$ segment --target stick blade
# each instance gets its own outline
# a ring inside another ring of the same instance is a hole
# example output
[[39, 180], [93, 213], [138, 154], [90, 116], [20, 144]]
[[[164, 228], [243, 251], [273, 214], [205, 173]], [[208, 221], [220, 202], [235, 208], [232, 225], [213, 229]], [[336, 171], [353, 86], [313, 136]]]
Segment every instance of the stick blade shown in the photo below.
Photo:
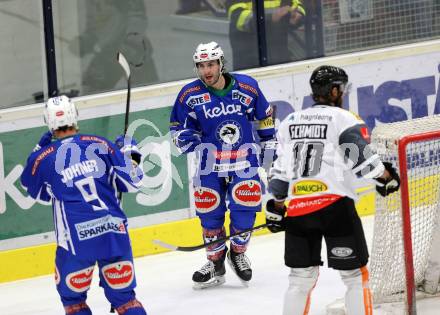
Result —
[[117, 60], [118, 62], [124, 70], [124, 71], [126, 75], [127, 79], [129, 78], [131, 73], [130, 72], [130, 67], [128, 62], [124, 55], [120, 52], [118, 52], [117, 55]]
[[178, 248], [178, 246], [172, 245], [164, 242], [160, 240], [154, 239], [153, 238], [152, 242], [157, 245], [162, 246], [160, 247], [166, 248], [170, 250], [176, 251]]
[[155, 239], [151, 241], [153, 242], [153, 243], [162, 247], [166, 248], [170, 250], [176, 251], [189, 252], [195, 251], [206, 247], [206, 244], [202, 244], [193, 246], [177, 246], [166, 243], [160, 240]]

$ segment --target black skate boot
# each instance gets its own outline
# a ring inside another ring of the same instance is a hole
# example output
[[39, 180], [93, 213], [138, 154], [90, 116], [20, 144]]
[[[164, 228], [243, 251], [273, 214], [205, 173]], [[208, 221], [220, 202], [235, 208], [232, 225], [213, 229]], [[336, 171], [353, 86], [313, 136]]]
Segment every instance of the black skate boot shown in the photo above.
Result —
[[214, 262], [209, 260], [202, 268], [194, 273], [192, 279], [194, 283], [193, 289], [203, 289], [220, 285], [226, 281], [224, 276], [226, 271], [225, 269], [224, 258]]
[[236, 253], [231, 250], [227, 253], [228, 262], [230, 266], [243, 283], [243, 284], [247, 285], [247, 283], [252, 277], [252, 270], [250, 267], [250, 262], [246, 255], [243, 253]]

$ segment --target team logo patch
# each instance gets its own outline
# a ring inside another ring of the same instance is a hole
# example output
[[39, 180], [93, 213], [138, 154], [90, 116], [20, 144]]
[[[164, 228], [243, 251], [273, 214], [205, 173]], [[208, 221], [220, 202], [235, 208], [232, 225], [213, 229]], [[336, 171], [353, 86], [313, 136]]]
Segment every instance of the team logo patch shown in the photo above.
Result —
[[237, 122], [233, 121], [226, 121], [219, 125], [216, 131], [216, 136], [219, 141], [225, 146], [228, 147], [232, 147], [235, 145], [240, 143], [242, 138], [242, 134], [241, 127]]
[[327, 190], [328, 188], [326, 184], [320, 181], [312, 180], [304, 180], [306, 181], [301, 181], [294, 184], [293, 187], [293, 192], [292, 190], [293, 195], [306, 195], [310, 194], [323, 192]]
[[346, 247], [335, 247], [331, 249], [331, 252], [334, 256], [339, 257], [346, 257], [350, 256], [353, 252], [354, 251], [350, 248]]
[[220, 197], [217, 191], [214, 190], [210, 188], [204, 187], [196, 187], [195, 190], [194, 195], [195, 201], [195, 205], [197, 212], [202, 213], [206, 213], [211, 211], [218, 207], [220, 203]]
[[203, 94], [195, 95], [191, 96], [187, 99], [186, 103], [189, 107], [194, 108], [194, 106], [199, 105], [205, 104], [211, 102], [210, 94], [209, 93], [205, 93]]
[[54, 272], [55, 283], [57, 286], [60, 282], [60, 276], [57, 266], [55, 266], [55, 274]]
[[237, 100], [242, 104], [246, 106], [249, 106], [251, 103], [253, 99], [252, 97], [238, 90], [232, 90], [232, 98], [233, 100]]
[[122, 261], [107, 265], [102, 268], [102, 273], [105, 280], [108, 285], [113, 289], [118, 289], [125, 288], [131, 285], [134, 279], [134, 270], [133, 265], [131, 261]]
[[252, 207], [260, 205], [261, 201], [262, 192], [261, 191], [261, 187], [259, 182], [255, 180], [247, 180], [239, 183], [234, 186], [232, 192], [232, 196], [234, 201], [238, 204], [243, 205], [248, 207]]
[[66, 279], [66, 283], [69, 288], [70, 289], [75, 292], [79, 293], [84, 292], [89, 289], [90, 286], [92, 281], [93, 275], [94, 266], [90, 266], [90, 267], [71, 273], [67, 275]]

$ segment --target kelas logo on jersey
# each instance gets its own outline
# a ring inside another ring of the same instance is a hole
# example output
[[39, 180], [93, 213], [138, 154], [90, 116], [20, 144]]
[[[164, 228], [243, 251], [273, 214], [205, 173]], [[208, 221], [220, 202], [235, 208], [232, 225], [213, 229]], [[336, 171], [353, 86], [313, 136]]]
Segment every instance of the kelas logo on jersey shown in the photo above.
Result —
[[122, 261], [107, 265], [102, 268], [102, 273], [107, 284], [113, 289], [120, 289], [128, 287], [132, 283], [134, 278], [133, 265], [130, 261]]
[[327, 125], [321, 124], [293, 124], [289, 126], [290, 136], [291, 139], [326, 139], [327, 127]]
[[327, 190], [328, 188], [326, 184], [320, 181], [308, 180], [304, 181], [302, 181], [298, 182], [293, 185], [293, 192], [292, 190], [293, 195], [306, 195], [310, 194], [323, 192]]
[[205, 93], [203, 94], [190, 96], [186, 102], [186, 103], [189, 107], [194, 108], [195, 105], [199, 105], [204, 104], [211, 102], [211, 99], [209, 93]]
[[220, 203], [220, 197], [217, 191], [214, 190], [206, 187], [197, 187], [194, 193], [195, 205], [197, 212], [202, 213], [206, 213], [211, 211], [218, 207]]
[[253, 99], [252, 97], [238, 90], [232, 90], [232, 100], [239, 100], [240, 103], [246, 106], [249, 106], [251, 103]]
[[73, 291], [79, 293], [84, 292], [89, 289], [90, 286], [92, 281], [94, 265], [89, 267], [72, 273], [71, 273], [67, 275], [66, 279], [66, 283], [69, 288]]
[[261, 197], [262, 193], [261, 191], [261, 187], [258, 181], [254, 180], [248, 180], [239, 183], [234, 186], [232, 192], [233, 200], [238, 204], [243, 205], [249, 207], [258, 206], [261, 202]]
[[232, 104], [226, 105], [222, 102], [220, 102], [220, 107], [216, 107], [208, 108], [207, 109], [205, 105], [203, 106], [203, 110], [205, 117], [205, 118], [209, 119], [210, 118], [214, 118], [222, 116], [230, 115], [234, 114], [243, 115], [241, 111], [241, 105], [236, 104]]

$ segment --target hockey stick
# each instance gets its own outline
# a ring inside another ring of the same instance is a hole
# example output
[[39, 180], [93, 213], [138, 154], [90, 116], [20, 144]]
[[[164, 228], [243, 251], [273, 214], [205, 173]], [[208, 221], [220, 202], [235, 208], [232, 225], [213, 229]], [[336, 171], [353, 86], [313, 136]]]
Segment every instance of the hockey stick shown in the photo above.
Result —
[[[116, 58], [118, 62], [121, 66], [123, 69], [126, 76], [127, 82], [127, 88], [126, 107], [124, 125], [124, 131], [123, 133], [125, 137], [128, 128], [129, 114], [130, 107], [131, 85], [131, 73], [129, 64], [124, 56], [121, 52], [118, 52]], [[122, 203], [122, 192], [118, 190], [118, 198]], [[110, 313], [114, 313], [115, 311], [114, 307], [112, 306], [111, 305]]]
[[[241, 231], [218, 239], [211, 242], [206, 243], [193, 246], [181, 246], [173, 245], [157, 239], [152, 240], [153, 243], [162, 247], [170, 250], [177, 251], [190, 252], [205, 248], [205, 247], [229, 240], [231, 238], [239, 235], [244, 233], [256, 231], [267, 227], [273, 225], [272, 223], [264, 223], [266, 224], [259, 225], [252, 228]], [[362, 195], [373, 192], [375, 188], [367, 188], [362, 191], [358, 192], [358, 195]]]
[[127, 82], [127, 87], [126, 108], [125, 115], [124, 128], [124, 135], [126, 134], [128, 127], [129, 114], [130, 106], [131, 86], [131, 73], [129, 63], [121, 52], [117, 52], [117, 60], [123, 69], [126, 76]]
[[241, 231], [218, 239], [211, 242], [193, 246], [178, 246], [166, 243], [160, 240], [155, 239], [151, 241], [155, 244], [171, 250], [176, 251], [190, 252], [205, 248], [206, 247], [212, 245], [229, 240], [231, 238], [240, 235], [244, 233], [256, 231], [267, 227], [272, 225], [272, 223], [264, 223], [266, 224], [259, 225], [252, 228]]
[[[128, 127], [129, 115], [130, 107], [131, 85], [131, 73], [129, 63], [121, 52], [117, 52], [117, 60], [120, 65], [123, 69], [126, 76], [127, 84], [126, 108], [125, 112], [124, 127], [124, 131], [123, 133], [125, 137]], [[122, 198], [122, 194], [119, 190], [118, 193], [118, 199], [121, 200]]]

